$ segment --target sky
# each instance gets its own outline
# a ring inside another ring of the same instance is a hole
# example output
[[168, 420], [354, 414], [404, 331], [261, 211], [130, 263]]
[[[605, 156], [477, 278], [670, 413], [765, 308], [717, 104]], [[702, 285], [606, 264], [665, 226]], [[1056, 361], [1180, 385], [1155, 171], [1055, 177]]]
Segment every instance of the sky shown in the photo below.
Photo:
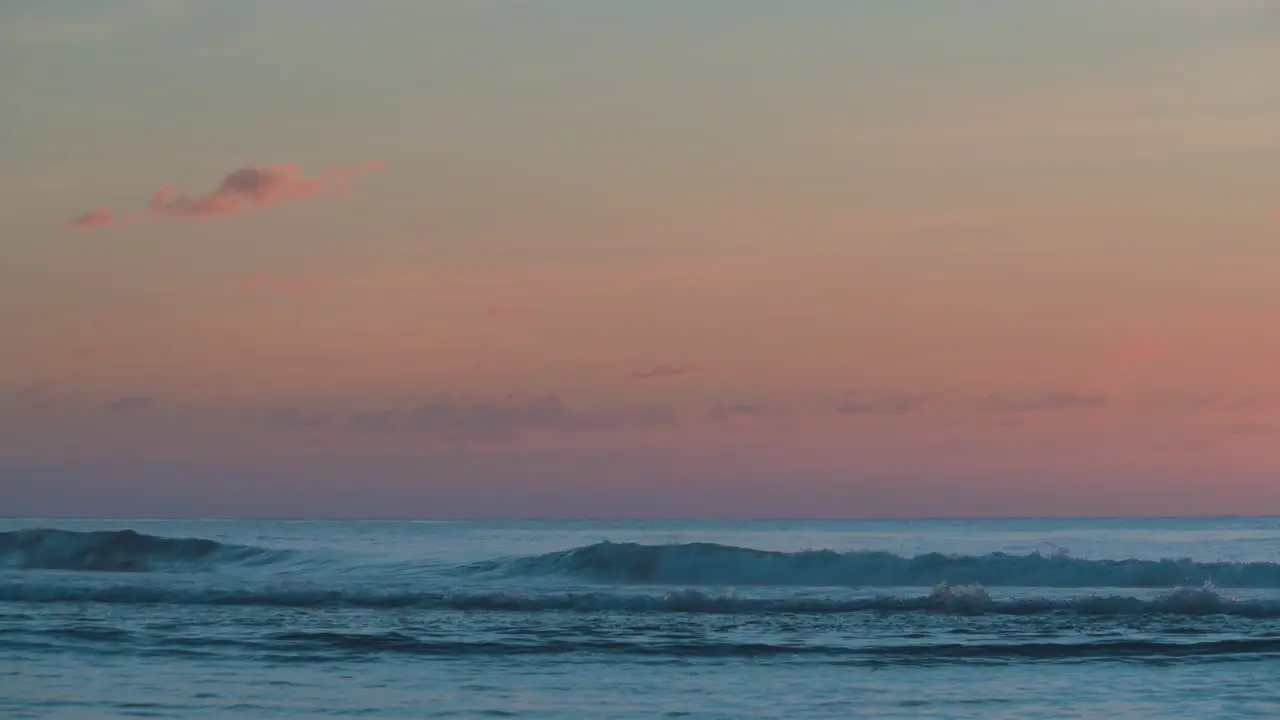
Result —
[[1246, 514], [1280, 511], [1280, 27], [1275, 0], [972, 0], [732, 0], [370, 0], [119, 0], [0, 4], [0, 456], [0, 513], [42, 515], [344, 517], [832, 517]]

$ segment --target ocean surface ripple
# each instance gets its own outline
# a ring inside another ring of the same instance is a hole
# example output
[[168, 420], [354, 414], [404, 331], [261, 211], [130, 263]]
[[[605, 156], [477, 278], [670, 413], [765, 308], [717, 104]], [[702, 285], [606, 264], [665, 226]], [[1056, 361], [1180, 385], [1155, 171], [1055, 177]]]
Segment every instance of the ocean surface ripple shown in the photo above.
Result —
[[[315, 714], [401, 716], [641, 717], [653, 712], [702, 717], [846, 717], [857, 712], [883, 717], [963, 717], [982, 706], [984, 717], [1036, 717], [1053, 701], [1063, 717], [1119, 716], [1140, 696], [1146, 717], [1245, 717], [1279, 699], [1268, 680], [1280, 667], [1280, 522], [1264, 518], [1079, 521], [978, 521], [675, 523], [576, 522], [2, 521], [0, 530], [0, 710], [2, 717], [245, 716], [311, 717]], [[1001, 692], [1000, 686], [1027, 682], [1032, 667], [1049, 689], [1039, 695]], [[1153, 699], [1148, 690], [1171, 674], [1192, 673], [1165, 698]], [[760, 692], [778, 681], [807, 691], [779, 695]], [[349, 680], [345, 694], [330, 679], [335, 672]]]

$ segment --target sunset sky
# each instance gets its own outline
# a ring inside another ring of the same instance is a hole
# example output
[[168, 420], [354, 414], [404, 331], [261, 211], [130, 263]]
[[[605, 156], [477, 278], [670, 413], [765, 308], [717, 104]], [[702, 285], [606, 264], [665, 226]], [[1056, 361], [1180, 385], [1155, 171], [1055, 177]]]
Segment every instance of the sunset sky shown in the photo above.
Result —
[[971, 0], [643, 0], [297, 0], [204, 2], [47, 0], [0, 4], [0, 514], [332, 516], [882, 516], [1280, 513], [1280, 6], [1272, 0]]

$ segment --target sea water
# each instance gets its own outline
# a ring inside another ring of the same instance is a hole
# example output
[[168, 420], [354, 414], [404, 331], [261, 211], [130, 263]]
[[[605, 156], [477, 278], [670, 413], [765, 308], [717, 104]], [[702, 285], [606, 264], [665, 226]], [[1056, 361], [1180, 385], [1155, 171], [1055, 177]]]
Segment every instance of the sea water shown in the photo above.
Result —
[[1280, 709], [1280, 518], [842, 521], [319, 521], [0, 520], [0, 718], [627, 717], [760, 718], [1276, 718]]

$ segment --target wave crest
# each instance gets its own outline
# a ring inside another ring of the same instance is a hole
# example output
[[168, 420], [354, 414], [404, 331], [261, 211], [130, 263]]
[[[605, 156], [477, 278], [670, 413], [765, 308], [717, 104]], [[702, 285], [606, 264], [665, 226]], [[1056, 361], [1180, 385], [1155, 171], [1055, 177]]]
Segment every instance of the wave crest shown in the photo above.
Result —
[[651, 593], [565, 592], [526, 593], [488, 590], [463, 592], [348, 590], [300, 587], [161, 587], [133, 585], [95, 586], [16, 582], [0, 585], [0, 603], [99, 603], [121, 605], [240, 606], [245, 607], [398, 609], [530, 613], [546, 612], [591, 613], [766, 615], [820, 615], [850, 613], [934, 613], [952, 615], [1040, 616], [1060, 613], [1098, 617], [1157, 615], [1196, 616], [1219, 615], [1252, 619], [1280, 619], [1280, 601], [1273, 599], [1238, 599], [1222, 596], [1211, 588], [1177, 588], [1150, 599], [1118, 595], [1089, 595], [1074, 597], [993, 598], [980, 586], [960, 587], [940, 586], [923, 595], [864, 595], [856, 597], [747, 597], [732, 593], [713, 593], [690, 589]]
[[87, 532], [39, 528], [0, 532], [0, 565], [25, 569], [90, 571], [95, 572], [143, 572], [161, 569], [169, 570], [194, 569], [217, 563], [241, 563], [253, 561], [267, 561], [279, 556], [283, 552], [260, 548], [224, 544], [212, 540], [196, 538], [169, 538], [139, 533], [133, 530], [97, 531]]
[[793, 552], [770, 551], [707, 543], [656, 545], [604, 542], [568, 550], [510, 560], [469, 565], [470, 572], [488, 574], [569, 576], [596, 582], [665, 585], [698, 585], [856, 587], [933, 587], [941, 584], [1057, 588], [1111, 587], [1118, 588], [1170, 588], [1194, 586], [1210, 580], [1223, 588], [1280, 588], [1280, 564], [1265, 562], [1199, 562], [1188, 559], [1128, 560], [1093, 560], [1074, 558], [1061, 553], [1018, 555], [997, 552], [980, 556], [951, 555], [931, 553], [907, 557], [888, 552], [816, 550]]

